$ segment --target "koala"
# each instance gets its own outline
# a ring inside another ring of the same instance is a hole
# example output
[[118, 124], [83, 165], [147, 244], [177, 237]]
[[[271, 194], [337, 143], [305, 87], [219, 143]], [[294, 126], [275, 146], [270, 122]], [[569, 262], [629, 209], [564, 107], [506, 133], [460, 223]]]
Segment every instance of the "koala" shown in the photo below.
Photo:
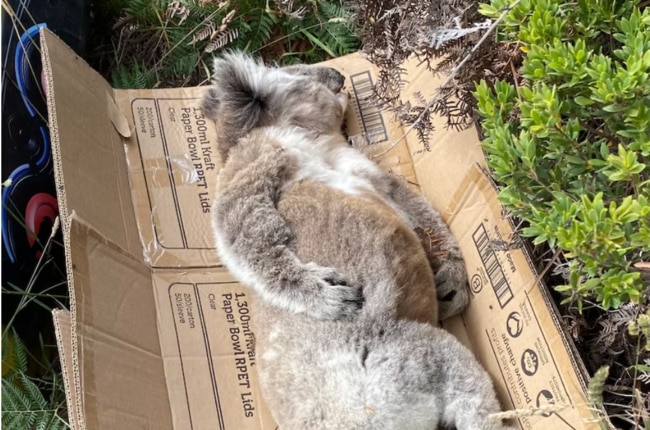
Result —
[[447, 332], [434, 326], [440, 320], [460, 313], [469, 302], [467, 275], [458, 245], [441, 218], [421, 196], [409, 190], [403, 180], [385, 172], [358, 151], [349, 146], [341, 130], [347, 99], [341, 92], [345, 78], [334, 69], [317, 66], [272, 68], [238, 52], [215, 59], [212, 83], [203, 100], [204, 112], [217, 122], [217, 143], [223, 166], [219, 174], [213, 224], [218, 254], [231, 273], [255, 292], [253, 325], [263, 394], [281, 430], [434, 430], [441, 424], [463, 429], [502, 430], [508, 427], [487, 417], [500, 408], [489, 376], [464, 346]]
[[[214, 228], [220, 256], [234, 275], [252, 288], [268, 302], [288, 311], [308, 314], [318, 319], [334, 319], [352, 315], [359, 309], [362, 299], [361, 284], [350, 283], [335, 268], [298, 258], [293, 246], [295, 235], [287, 219], [276, 209], [280, 197], [288, 197], [291, 186], [306, 181], [318, 182], [357, 198], [364, 206], [369, 201], [392, 216], [398, 215], [401, 222], [393, 223], [395, 228], [408, 229], [423, 242], [412, 249], [394, 253], [404, 257], [423, 247], [431, 269], [435, 272], [435, 285], [424, 276], [420, 278], [423, 288], [407, 283], [400, 287], [423, 297], [402, 294], [413, 302], [428, 301], [431, 322], [461, 313], [469, 301], [467, 274], [458, 245], [438, 213], [433, 210], [423, 197], [409, 190], [403, 180], [382, 170], [360, 152], [350, 147], [340, 130], [348, 97], [340, 93], [345, 78], [335, 70], [325, 67], [306, 67], [268, 68], [248, 57], [232, 54], [216, 60], [212, 87], [207, 91], [203, 105], [207, 116], [216, 120], [219, 135], [217, 146], [223, 163], [214, 210]], [[350, 233], [361, 243], [375, 233], [359, 230]], [[262, 164], [276, 164], [273, 168], [260, 175]]]

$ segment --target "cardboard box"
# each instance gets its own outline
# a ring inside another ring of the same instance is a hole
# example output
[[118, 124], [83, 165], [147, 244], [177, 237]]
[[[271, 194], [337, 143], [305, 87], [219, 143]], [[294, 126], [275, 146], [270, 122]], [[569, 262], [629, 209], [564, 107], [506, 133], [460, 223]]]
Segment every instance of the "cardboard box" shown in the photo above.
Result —
[[[219, 162], [214, 145], [214, 124], [203, 117], [199, 101], [203, 89], [115, 90], [52, 34], [43, 30], [41, 38], [60, 209], [65, 242], [71, 302], [70, 312], [54, 312], [73, 429], [130, 429], [134, 428], [252, 430], [276, 428], [261, 396], [255, 371], [256, 360], [249, 323], [249, 291], [235, 281], [221, 265], [213, 248], [210, 214]], [[351, 135], [369, 135], [371, 143], [360, 148], [386, 168], [403, 175], [422, 192], [445, 217], [461, 245], [468, 268], [473, 295], [470, 306], [462, 316], [446, 322], [445, 326], [469, 346], [492, 376], [504, 408], [535, 408], [552, 402], [558, 407], [551, 413], [516, 419], [521, 429], [571, 429], [594, 428], [585, 398], [584, 370], [563, 330], [552, 303], [497, 199], [493, 183], [485, 174], [484, 158], [474, 129], [459, 133], [445, 129], [440, 121], [432, 137], [431, 152], [424, 152], [414, 134], [400, 141], [405, 129], [364, 99], [376, 74], [374, 68], [357, 54], [330, 62], [347, 76], [346, 86], [353, 96], [347, 124]], [[425, 97], [432, 95], [438, 83], [427, 72], [413, 68], [404, 95], [419, 89]]]

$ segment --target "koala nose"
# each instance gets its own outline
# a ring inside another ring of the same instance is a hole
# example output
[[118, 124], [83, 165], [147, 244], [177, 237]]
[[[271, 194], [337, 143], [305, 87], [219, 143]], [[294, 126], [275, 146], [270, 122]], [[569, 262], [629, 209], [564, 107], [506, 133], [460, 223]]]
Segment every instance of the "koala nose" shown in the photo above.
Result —
[[328, 68], [328, 80], [329, 84], [328, 86], [334, 93], [338, 93], [342, 88], [345, 82], [345, 78], [340, 72], [332, 68]]

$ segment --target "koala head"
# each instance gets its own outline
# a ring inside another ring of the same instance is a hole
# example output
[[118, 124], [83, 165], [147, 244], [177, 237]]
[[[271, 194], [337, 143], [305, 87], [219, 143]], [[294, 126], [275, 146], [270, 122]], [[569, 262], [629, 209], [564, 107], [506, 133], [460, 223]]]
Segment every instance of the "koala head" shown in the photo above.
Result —
[[223, 160], [227, 158], [228, 150], [253, 129], [266, 126], [298, 127], [314, 134], [331, 134], [340, 132], [348, 97], [340, 92], [343, 86], [344, 78], [339, 72], [332, 68], [320, 66], [294, 66], [282, 68], [269, 67], [243, 53], [228, 53], [214, 60], [212, 84], [206, 92], [203, 99], [203, 108], [206, 115], [217, 122], [218, 148]]

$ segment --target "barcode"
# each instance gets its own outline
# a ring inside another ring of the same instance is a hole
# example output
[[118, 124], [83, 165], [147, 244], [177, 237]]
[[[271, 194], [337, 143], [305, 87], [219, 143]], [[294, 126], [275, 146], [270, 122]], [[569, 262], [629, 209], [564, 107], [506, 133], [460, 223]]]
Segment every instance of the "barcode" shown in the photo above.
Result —
[[349, 76], [359, 110], [359, 114], [364, 135], [368, 143], [373, 144], [384, 142], [388, 140], [388, 136], [383, 117], [378, 107], [371, 100], [373, 83], [369, 70]]
[[501, 308], [504, 308], [514, 296], [502, 267], [495, 253], [490, 244], [490, 240], [484, 225], [482, 223], [473, 234], [473, 239], [477, 249]]

